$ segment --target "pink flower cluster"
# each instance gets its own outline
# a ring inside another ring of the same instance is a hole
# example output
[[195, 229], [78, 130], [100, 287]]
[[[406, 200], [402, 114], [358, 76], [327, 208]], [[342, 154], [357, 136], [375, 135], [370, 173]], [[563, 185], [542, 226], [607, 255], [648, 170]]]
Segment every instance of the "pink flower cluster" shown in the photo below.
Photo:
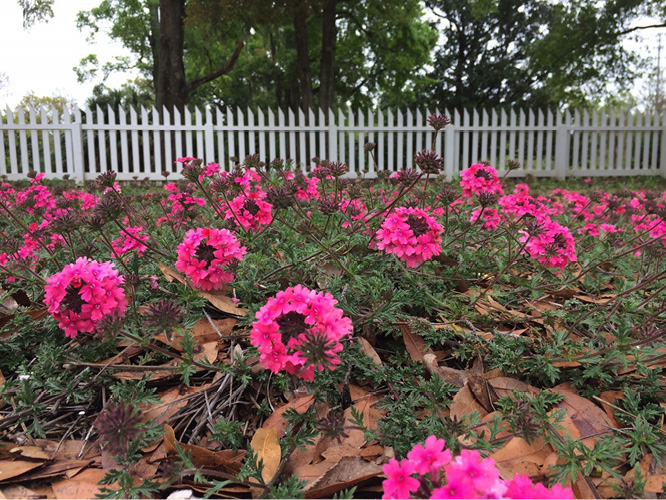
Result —
[[461, 173], [461, 178], [460, 185], [463, 189], [462, 196], [468, 198], [478, 195], [482, 192], [496, 193], [502, 196], [503, 190], [500, 181], [494, 168], [488, 165], [482, 164], [474, 164]]
[[48, 308], [48, 312], [59, 322], [59, 326], [65, 331], [66, 336], [73, 338], [80, 332], [93, 332], [98, 322], [108, 316], [123, 317], [127, 306], [127, 301], [122, 286], [124, 282], [124, 277], [119, 275], [112, 262], [99, 262], [83, 257], [79, 257], [74, 264], [69, 264], [60, 272], [55, 274], [47, 279], [44, 302]]
[[175, 265], [176, 269], [182, 272], [192, 280], [193, 284], [203, 290], [220, 289], [224, 284], [233, 281], [233, 274], [225, 268], [235, 260], [242, 260], [247, 248], [241, 246], [235, 235], [226, 229], [198, 228], [187, 231], [183, 241], [177, 248], [177, 259]]
[[230, 201], [225, 214], [225, 219], [231, 219], [237, 226], [240, 225], [246, 230], [256, 231], [263, 225], [270, 224], [272, 220], [272, 210], [273, 206], [269, 203], [263, 200], [267, 194], [259, 188], [246, 194], [241, 194]]
[[531, 236], [525, 231], [521, 231], [523, 235], [520, 240], [524, 244], [526, 241], [525, 250], [531, 258], [536, 260], [542, 265], [549, 267], [560, 269], [564, 269], [568, 263], [577, 261], [577, 257], [575, 251], [575, 241], [569, 229], [548, 218], [541, 223], [538, 233]]
[[441, 236], [442, 226], [431, 216], [423, 210], [410, 207], [399, 207], [385, 218], [376, 234], [377, 248], [390, 254], [394, 254], [406, 263], [407, 267], [415, 268], [423, 262], [441, 253]]
[[431, 435], [426, 440], [424, 446], [418, 444], [408, 453], [407, 458], [399, 462], [393, 458], [384, 467], [384, 472], [387, 477], [383, 482], [384, 499], [409, 499], [414, 492], [417, 498], [446, 499], [504, 498], [527, 499], [573, 498], [573, 491], [558, 484], [550, 490], [541, 484], [534, 485], [527, 475], [515, 476], [512, 480], [506, 481], [500, 478], [500, 473], [492, 459], [482, 458], [477, 450], [463, 450], [457, 458], [453, 459], [450, 450], [446, 449], [444, 440]]
[[132, 251], [136, 250], [139, 257], [141, 257], [148, 248], [136, 239], [145, 242], [150, 238], [147, 234], [140, 234], [143, 230], [143, 226], [131, 226], [124, 229], [135, 237], [133, 238], [123, 232], [120, 233], [120, 237], [111, 242], [114, 251], [120, 256]]
[[353, 328], [351, 320], [343, 315], [343, 311], [335, 306], [337, 302], [331, 294], [314, 291], [300, 285], [296, 285], [279, 292], [260, 308], [255, 317], [250, 335], [251, 344], [257, 347], [264, 367], [276, 373], [283, 370], [307, 381], [313, 381], [315, 371], [333, 370], [340, 363], [339, 354], [343, 348], [340, 340], [351, 335]]

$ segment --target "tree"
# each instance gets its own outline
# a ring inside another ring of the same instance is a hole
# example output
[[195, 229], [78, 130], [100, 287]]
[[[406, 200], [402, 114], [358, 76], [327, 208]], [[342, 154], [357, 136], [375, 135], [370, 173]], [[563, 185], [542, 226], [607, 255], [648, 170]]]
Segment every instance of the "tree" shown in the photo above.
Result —
[[[186, 51], [190, 49], [186, 45], [186, 25], [187, 9], [192, 5], [217, 3], [210, 0], [102, 0], [98, 7], [79, 14], [78, 23], [80, 29], [88, 28], [91, 32], [91, 36], [100, 29], [100, 24], [105, 21], [111, 22], [110, 37], [118, 40], [136, 56], [134, 60], [121, 59], [106, 65], [106, 71], [131, 66], [136, 67], [152, 79], [157, 107], [162, 110], [162, 106], [183, 108], [187, 102], [189, 95], [201, 86], [222, 76], [231, 70], [240, 54], [243, 45], [242, 41], [234, 40], [235, 50], [223, 61], [216, 61], [216, 68], [208, 73], [194, 78], [189, 78], [186, 66]], [[96, 56], [90, 56], [83, 61], [84, 65], [96, 62]], [[224, 33], [207, 33], [215, 39]], [[81, 72], [81, 76], [91, 74], [89, 70]]]
[[420, 102], [431, 106], [457, 107], [511, 105], [554, 106], [564, 102], [574, 106], [584, 106], [606, 101], [634, 79], [641, 58], [623, 48], [622, 40], [652, 26], [651, 22], [632, 27], [633, 22], [645, 15], [655, 15], [662, 0], [571, 0], [559, 2], [537, 0], [427, 0], [427, 5], [440, 20], [439, 24], [444, 42], [437, 52], [434, 71], [428, 75], [436, 82], [420, 95]]

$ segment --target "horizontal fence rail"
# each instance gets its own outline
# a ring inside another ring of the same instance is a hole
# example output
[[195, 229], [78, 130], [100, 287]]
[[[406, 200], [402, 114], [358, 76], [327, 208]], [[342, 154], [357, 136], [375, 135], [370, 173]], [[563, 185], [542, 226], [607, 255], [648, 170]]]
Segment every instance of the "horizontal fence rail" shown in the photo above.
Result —
[[[532, 175], [545, 177], [655, 175], [666, 177], [666, 119], [664, 114], [642, 113], [616, 113], [603, 111], [481, 110], [444, 112], [453, 122], [438, 134], [427, 124], [428, 110], [328, 110], [266, 110], [206, 108], [183, 111], [151, 108], [64, 110], [42, 107], [0, 111], [0, 175], [8, 179], [23, 179], [31, 169], [58, 178], [68, 177], [81, 181], [95, 178], [99, 173], [114, 169], [119, 180], [143, 179], [164, 180], [163, 172], [170, 172], [169, 179], [180, 178], [175, 160], [180, 157], [190, 156], [221, 164], [228, 170], [247, 155], [256, 154], [266, 163], [276, 158], [290, 159], [308, 172], [314, 166], [313, 157], [344, 162], [350, 167], [349, 177], [376, 177], [378, 170], [394, 171], [404, 168], [415, 168], [414, 157], [416, 152], [433, 147], [444, 160], [444, 173], [451, 179], [471, 164], [486, 161], [505, 174], [508, 159], [518, 161], [522, 168], [511, 172], [511, 176]], [[372, 156], [363, 148], [368, 141], [376, 144]]]

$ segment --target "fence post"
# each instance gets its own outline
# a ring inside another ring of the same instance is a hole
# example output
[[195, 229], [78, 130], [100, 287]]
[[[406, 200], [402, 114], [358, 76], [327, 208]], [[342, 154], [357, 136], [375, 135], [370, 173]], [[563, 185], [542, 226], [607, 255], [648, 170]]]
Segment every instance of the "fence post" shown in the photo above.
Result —
[[338, 137], [338, 130], [334, 114], [332, 110], [328, 109], [327, 111], [328, 115], [328, 129], [329, 157], [331, 161], [338, 161], [338, 145], [337, 141]]
[[74, 119], [70, 126], [72, 141], [73, 164], [75, 180], [82, 183], [85, 181], [85, 169], [83, 145], [82, 116], [80, 110], [78, 107], [74, 109]]
[[660, 113], [661, 125], [661, 130], [660, 153], [660, 158], [659, 165], [660, 175], [662, 178], [666, 178], [666, 113]]
[[[205, 157], [205, 163], [212, 163], [215, 157], [214, 138], [214, 130], [212, 113], [210, 108], [206, 107], [206, 113], [205, 111], [206, 120], [204, 126]], [[219, 159], [217, 163], [223, 164], [223, 160]]]
[[568, 167], [569, 135], [569, 129], [567, 125], [561, 124], [558, 121], [556, 136], [555, 167], [555, 173], [557, 178], [561, 180], [566, 179], [566, 176]]
[[445, 146], [444, 151], [444, 162], [446, 180], [451, 181], [457, 169], [457, 165], [455, 163], [455, 126], [452, 124], [448, 124], [444, 130], [445, 135], [444, 142]]

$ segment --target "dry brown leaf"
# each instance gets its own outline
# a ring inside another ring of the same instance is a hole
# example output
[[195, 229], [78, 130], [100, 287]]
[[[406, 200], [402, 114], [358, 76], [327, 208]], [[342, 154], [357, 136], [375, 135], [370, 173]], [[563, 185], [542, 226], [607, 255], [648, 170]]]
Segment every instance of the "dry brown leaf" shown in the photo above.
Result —
[[281, 447], [278, 441], [277, 431], [273, 428], [267, 429], [262, 428], [256, 430], [251, 442], [251, 446], [255, 453], [258, 461], [261, 460], [263, 463], [262, 476], [265, 484], [270, 483], [277, 472], [281, 461]]
[[192, 463], [198, 467], [216, 467], [221, 468], [226, 472], [234, 474], [238, 472], [245, 454], [244, 450], [239, 450], [236, 452], [229, 450], [213, 451], [199, 446], [181, 443], [176, 440], [174, 430], [168, 425], [164, 425], [164, 431], [163, 436], [165, 447], [167, 454], [177, 454], [176, 446], [180, 447], [182, 450], [191, 454]]
[[645, 491], [653, 493], [661, 493], [666, 482], [666, 474], [658, 474], [654, 475], [651, 475], [646, 478]]
[[[566, 430], [573, 436], [578, 432], [581, 438], [587, 446], [591, 447], [598, 437], [619, 426], [615, 419], [606, 414], [602, 409], [590, 401], [572, 392], [556, 387], [550, 389], [566, 398], [558, 404], [556, 408], [564, 409], [572, 424], [568, 425], [565, 419], [565, 424]], [[588, 437], [592, 442], [586, 442]]]
[[271, 428], [276, 430], [278, 437], [282, 437], [288, 425], [287, 420], [282, 416], [287, 410], [292, 409], [298, 413], [303, 414], [308, 411], [310, 407], [314, 404], [315, 398], [314, 394], [308, 396], [296, 397], [286, 404], [276, 409], [274, 413], [270, 415], [268, 419], [263, 423], [262, 428], [267, 429]]
[[87, 469], [74, 477], [66, 479], [56, 482], [51, 485], [56, 499], [88, 499], [95, 498], [102, 488], [98, 483], [106, 475], [105, 471], [98, 469]]
[[37, 470], [31, 471], [22, 476], [21, 480], [31, 480], [42, 479], [61, 475], [70, 472], [69, 476], [73, 476], [84, 468], [92, 464], [92, 461], [88, 460], [63, 460], [48, 464], [47, 464]]
[[382, 473], [382, 466], [367, 461], [362, 458], [355, 456], [344, 457], [335, 465], [324, 472], [322, 476], [306, 487], [305, 498], [332, 498], [334, 494], [342, 490], [350, 488], [375, 477], [379, 477]]
[[225, 313], [237, 316], [245, 316], [248, 311], [247, 309], [238, 307], [231, 298], [224, 294], [228, 292], [224, 289], [213, 292], [208, 292], [194, 288], [186, 277], [162, 263], [160, 261], [159, 267], [169, 282], [174, 280], [191, 287], [195, 289], [200, 297], [207, 299], [214, 307]]
[[[450, 417], [461, 419], [466, 415], [476, 410], [482, 418], [489, 413], [485, 408], [482, 403], [477, 400], [468, 383], [454, 396], [453, 403], [450, 408]], [[499, 398], [507, 395], [511, 395], [513, 391], [525, 392], [534, 395], [538, 394], [539, 390], [516, 379], [501, 376], [490, 379], [484, 376]]]
[[425, 347], [425, 341], [411, 329], [409, 325], [405, 324], [400, 324], [399, 326], [403, 336], [403, 340], [408, 353], [413, 361], [418, 362], [423, 362], [423, 356], [428, 353], [433, 355], [433, 352]]
[[199, 392], [210, 387], [210, 384], [186, 387], [181, 385], [169, 388], [165, 391], [160, 393], [159, 396], [161, 403], [140, 406], [142, 410], [141, 417], [144, 422], [153, 419], [159, 424], [166, 422], [182, 408], [186, 406], [190, 399]]
[[423, 357], [423, 363], [429, 372], [434, 376], [440, 377], [447, 382], [458, 387], [463, 387], [468, 380], [469, 376], [469, 372], [466, 370], [459, 370], [452, 368], [438, 365], [436, 355], [433, 353], [426, 353]]
[[42, 466], [44, 462], [39, 462], [23, 460], [2, 460], [0, 463], [0, 482], [6, 481], [26, 473], [34, 469]]
[[14, 498], [31, 499], [35, 499], [44, 498], [43, 494], [33, 489], [29, 489], [22, 485], [10, 485], [0, 488], [0, 492], [4, 495], [0, 498]]
[[366, 339], [362, 337], [359, 337], [356, 339], [359, 343], [363, 351], [374, 363], [378, 365], [382, 365], [382, 361], [375, 349], [374, 349]]

